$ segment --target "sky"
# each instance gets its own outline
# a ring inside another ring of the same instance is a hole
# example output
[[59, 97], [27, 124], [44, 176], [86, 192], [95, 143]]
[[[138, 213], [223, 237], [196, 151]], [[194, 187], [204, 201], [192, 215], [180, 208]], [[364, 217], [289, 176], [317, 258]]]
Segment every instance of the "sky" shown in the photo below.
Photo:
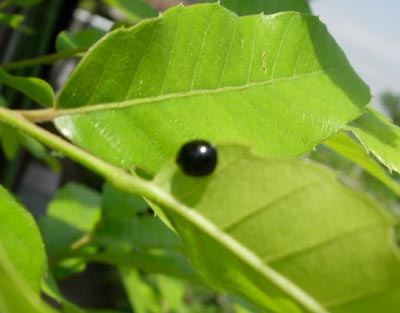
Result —
[[345, 52], [350, 62], [361, 77], [370, 87], [374, 97], [373, 103], [377, 104], [379, 95], [386, 89], [400, 94], [400, 0], [313, 0], [311, 3], [314, 15], [319, 15], [321, 20], [326, 24], [330, 32]]

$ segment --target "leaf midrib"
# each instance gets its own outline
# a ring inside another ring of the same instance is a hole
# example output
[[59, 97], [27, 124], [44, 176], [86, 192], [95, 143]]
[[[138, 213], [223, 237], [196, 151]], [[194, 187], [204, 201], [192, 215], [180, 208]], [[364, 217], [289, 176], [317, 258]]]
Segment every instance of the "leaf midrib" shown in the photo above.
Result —
[[[122, 109], [140, 104], [144, 104], [164, 101], [165, 100], [184, 98], [194, 96], [209, 95], [232, 91], [240, 91], [248, 89], [270, 85], [274, 83], [287, 82], [297, 79], [305, 78], [336, 71], [348, 67], [348, 64], [342, 65], [323, 70], [316, 71], [305, 74], [296, 75], [290, 77], [276, 78], [259, 82], [252, 82], [245, 85], [221, 87], [213, 89], [205, 89], [173, 93], [145, 98], [140, 98], [117, 102], [113, 102], [90, 105], [68, 109], [57, 109], [56, 117], [58, 117], [103, 111], [107, 110]], [[56, 101], [56, 109], [58, 104]]]
[[383, 225], [379, 222], [374, 222], [372, 223], [368, 223], [345, 231], [339, 234], [332, 236], [323, 238], [322, 240], [313, 242], [311, 244], [302, 246], [302, 247], [285, 252], [280, 254], [261, 256], [260, 257], [264, 262], [270, 264], [274, 263], [278, 263], [281, 261], [298, 256], [303, 254], [317, 249], [335, 242], [339, 240], [344, 239], [371, 229], [378, 227]]

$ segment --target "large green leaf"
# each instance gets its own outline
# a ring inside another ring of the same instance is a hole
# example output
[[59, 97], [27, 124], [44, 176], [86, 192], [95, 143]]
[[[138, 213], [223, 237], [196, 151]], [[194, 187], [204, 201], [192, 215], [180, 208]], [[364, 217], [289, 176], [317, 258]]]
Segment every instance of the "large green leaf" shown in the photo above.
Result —
[[7, 73], [7, 72], [0, 68], [0, 82], [1, 82], [21, 92], [39, 104], [45, 107], [52, 107], [54, 100], [54, 94], [52, 89], [50, 85], [43, 80], [37, 78], [31, 77], [21, 77], [13, 76]]
[[400, 173], [400, 128], [392, 123], [383, 115], [372, 109], [368, 108], [365, 114], [360, 117], [349, 125], [348, 129], [353, 132], [367, 152], [372, 154], [374, 156], [391, 171], [395, 171]]
[[[265, 14], [271, 14], [284, 11], [296, 11], [304, 13], [312, 13], [307, 0], [254, 0], [250, 1], [236, 0], [219, 0], [220, 4], [225, 7], [235, 12], [239, 15], [244, 15], [255, 14], [263, 12]], [[214, 0], [201, 0], [200, 2], [217, 2]]]
[[57, 100], [58, 117], [55, 122], [62, 133], [77, 144], [106, 160], [124, 167], [139, 166], [151, 173], [156, 172], [166, 160], [172, 157], [182, 143], [194, 138], [205, 138], [215, 142], [237, 142], [249, 144], [263, 155], [298, 155], [304, 153], [333, 134], [360, 114], [370, 98], [368, 89], [352, 69], [341, 50], [317, 17], [291, 12], [268, 16], [263, 15], [239, 17], [216, 4], [205, 4], [188, 7], [177, 6], [158, 18], [149, 20], [129, 29], [119, 29], [104, 37], [87, 54], [62, 89]]
[[[56, 311], [41, 301], [40, 297], [27, 286], [23, 278], [19, 275], [18, 271], [14, 268], [15, 263], [10, 261], [7, 256], [8, 252], [4, 248], [0, 239], [0, 313], [15, 313], [19, 312], [40, 313], [55, 313]], [[27, 257], [26, 261], [34, 261], [34, 254]]]
[[[45, 270], [46, 257], [41, 237], [38, 229], [33, 218], [6, 190], [0, 185], [0, 247], [3, 248], [8, 260], [12, 262], [13, 266], [18, 274], [23, 280], [25, 285], [38, 294], [40, 289], [40, 283]], [[3, 280], [0, 277], [0, 282]]]
[[265, 159], [249, 153], [246, 149], [233, 146], [218, 147], [219, 163], [214, 173], [207, 177], [198, 178], [185, 176], [172, 162], [155, 179], [155, 183], [173, 196], [182, 206], [176, 204], [165, 208], [165, 212], [184, 242], [193, 264], [202, 278], [212, 286], [237, 293], [262, 308], [277, 312], [300, 312], [295, 303], [309, 312], [394, 313], [400, 310], [400, 262], [391, 231], [392, 222], [384, 215], [381, 207], [370, 198], [342, 186], [334, 180], [333, 174], [321, 167], [291, 159]]

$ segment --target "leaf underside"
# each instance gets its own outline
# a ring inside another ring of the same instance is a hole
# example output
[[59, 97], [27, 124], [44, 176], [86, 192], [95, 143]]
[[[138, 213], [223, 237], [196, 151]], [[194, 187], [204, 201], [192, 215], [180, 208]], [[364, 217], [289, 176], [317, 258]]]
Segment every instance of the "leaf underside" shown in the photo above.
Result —
[[172, 157], [183, 143], [191, 139], [200, 138], [216, 142], [236, 142], [250, 145], [260, 154], [274, 156], [293, 156], [305, 153], [358, 116], [370, 99], [369, 90], [352, 69], [341, 50], [318, 18], [293, 12], [267, 16], [262, 15], [239, 17], [216, 4], [205, 4], [188, 7], [177, 6], [160, 17], [145, 21], [130, 29], [119, 29], [107, 35], [90, 50], [62, 89], [57, 100], [58, 117], [55, 121], [57, 127], [69, 139], [105, 160], [126, 168], [136, 165], [153, 174]]
[[45, 252], [40, 234], [33, 218], [6, 190], [0, 186], [0, 244], [18, 274], [29, 288], [38, 294], [40, 286], [41, 279], [44, 273], [46, 260]]
[[368, 155], [361, 145], [354, 140], [350, 135], [344, 132], [341, 132], [336, 135], [332, 137], [328, 140], [324, 142], [325, 146], [355, 163], [384, 184], [391, 190], [399, 196], [400, 196], [400, 184], [396, 183], [380, 165]]
[[374, 156], [391, 171], [395, 171], [400, 174], [400, 128], [391, 122], [382, 114], [370, 108], [368, 108], [365, 113], [353, 122], [347, 127], [357, 138], [368, 153], [370, 153]]
[[[298, 312], [295, 308], [284, 301], [283, 296], [290, 297], [308, 312], [327, 312], [320, 308], [304, 305], [304, 297], [294, 298], [290, 284], [280, 283], [268, 276], [269, 270], [275, 270], [330, 312], [375, 313], [380, 311], [396, 313], [400, 308], [400, 262], [393, 241], [391, 229], [392, 223], [383, 213], [382, 208], [368, 197], [339, 185], [333, 178], [332, 174], [323, 168], [291, 159], [265, 159], [252, 155], [245, 149], [232, 146], [219, 146], [219, 165], [211, 176], [203, 178], [186, 177], [172, 162], [156, 177], [155, 182], [180, 202], [190, 208], [185, 218], [174, 208], [163, 208], [184, 242], [194, 266], [205, 281], [217, 288], [235, 292], [263, 308], [278, 312]], [[239, 243], [248, 251], [256, 255], [257, 261], [248, 258], [225, 238], [227, 236]], [[190, 218], [194, 211], [218, 227], [219, 231], [214, 231], [199, 217]], [[257, 262], [263, 262], [262, 269]]]
[[7, 256], [7, 254], [1, 242], [0, 243], [0, 312], [5, 313], [27, 312], [32, 313], [57, 313], [49, 306], [40, 300], [40, 296], [29, 288], [14, 267], [13, 264]]

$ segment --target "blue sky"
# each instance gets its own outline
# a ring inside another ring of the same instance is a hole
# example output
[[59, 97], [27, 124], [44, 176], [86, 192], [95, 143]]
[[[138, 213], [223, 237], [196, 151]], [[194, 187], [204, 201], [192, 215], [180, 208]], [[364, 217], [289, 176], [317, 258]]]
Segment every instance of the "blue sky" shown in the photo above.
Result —
[[313, 0], [311, 4], [315, 15], [319, 15], [321, 20], [327, 25], [329, 30], [334, 37], [345, 52], [351, 63], [358, 73], [370, 87], [375, 98], [373, 102], [377, 102], [376, 98], [383, 90], [390, 90], [400, 93], [400, 0]]

